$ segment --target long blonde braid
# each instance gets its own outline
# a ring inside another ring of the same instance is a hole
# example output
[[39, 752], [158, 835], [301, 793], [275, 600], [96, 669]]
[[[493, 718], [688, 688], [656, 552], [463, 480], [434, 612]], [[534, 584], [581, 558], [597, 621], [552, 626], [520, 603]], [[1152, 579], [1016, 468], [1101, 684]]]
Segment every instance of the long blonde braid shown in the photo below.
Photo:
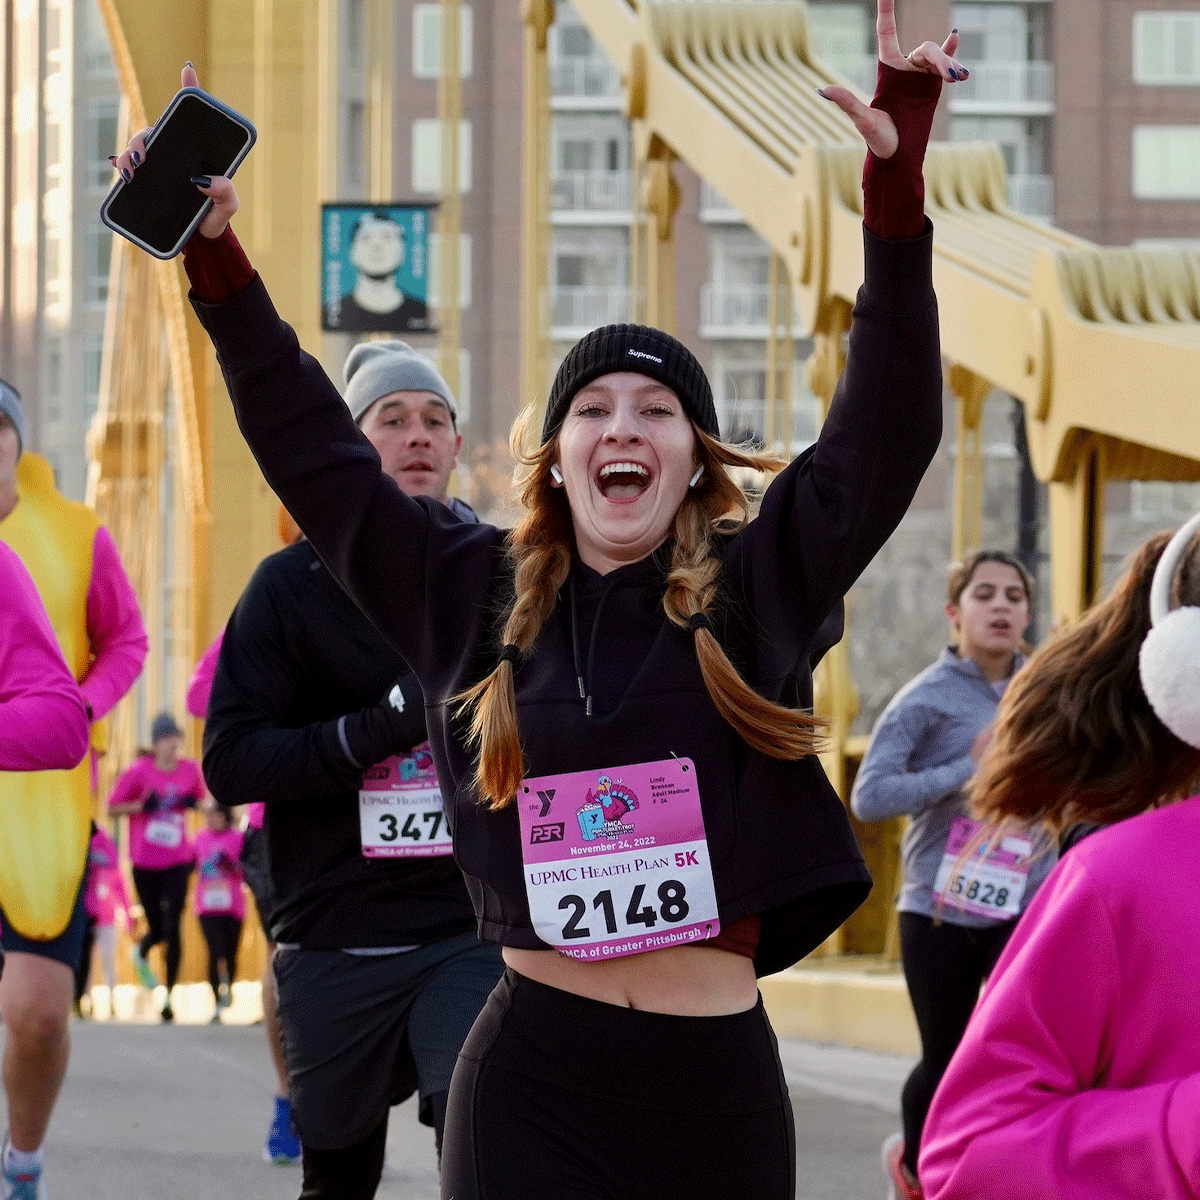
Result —
[[[724, 719], [755, 749], [774, 758], [795, 759], [816, 752], [824, 723], [808, 713], [770, 702], [752, 689], [730, 661], [707, 620], [718, 593], [722, 564], [713, 544], [718, 525], [744, 526], [748, 513], [747, 496], [725, 469], [732, 466], [770, 472], [784, 465], [778, 458], [717, 441], [696, 427], [697, 454], [705, 470], [698, 487], [683, 502], [674, 521], [672, 560], [663, 601], [667, 618], [685, 630], [692, 624], [697, 656], [708, 694]], [[515, 566], [512, 603], [504, 623], [502, 641], [524, 656], [530, 652], [545, 621], [551, 616], [570, 571], [574, 537], [566, 494], [550, 485], [550, 467], [557, 457], [556, 437], [531, 453], [521, 451], [521, 439], [533, 419], [527, 412], [513, 429], [513, 452], [520, 465], [518, 482], [526, 515], [511, 535], [509, 551]], [[471, 712], [470, 736], [478, 752], [475, 782], [480, 799], [492, 810], [507, 807], [515, 797], [525, 771], [517, 717], [513, 661], [504, 655], [489, 674], [458, 697], [460, 713]]]

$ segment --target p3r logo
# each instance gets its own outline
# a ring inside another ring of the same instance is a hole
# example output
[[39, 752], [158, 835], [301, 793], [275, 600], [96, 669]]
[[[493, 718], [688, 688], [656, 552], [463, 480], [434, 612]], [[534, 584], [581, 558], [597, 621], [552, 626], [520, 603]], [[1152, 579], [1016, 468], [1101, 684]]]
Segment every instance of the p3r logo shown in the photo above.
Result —
[[565, 832], [565, 826], [563, 822], [532, 826], [530, 844], [560, 842], [564, 840]]

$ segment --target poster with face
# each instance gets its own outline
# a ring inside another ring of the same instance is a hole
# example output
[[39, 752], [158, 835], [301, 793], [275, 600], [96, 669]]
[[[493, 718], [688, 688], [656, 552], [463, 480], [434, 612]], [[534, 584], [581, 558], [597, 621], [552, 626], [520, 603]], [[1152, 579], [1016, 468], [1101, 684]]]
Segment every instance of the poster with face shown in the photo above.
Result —
[[371, 205], [360, 203], [341, 203], [322, 206], [322, 327], [325, 331], [358, 333], [377, 332], [407, 333], [432, 331], [428, 307], [429, 225], [430, 205]]

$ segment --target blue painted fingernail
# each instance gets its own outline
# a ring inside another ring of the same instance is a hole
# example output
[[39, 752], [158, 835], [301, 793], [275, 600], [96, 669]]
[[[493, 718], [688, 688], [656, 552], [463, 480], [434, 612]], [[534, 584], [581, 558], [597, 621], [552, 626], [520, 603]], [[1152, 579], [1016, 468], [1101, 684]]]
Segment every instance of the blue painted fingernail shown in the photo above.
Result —
[[951, 32], [955, 34], [959, 33], [957, 27], [954, 27]]
[[198, 186], [206, 188], [212, 186], [212, 177], [204, 174], [198, 174], [190, 177], [190, 182]]
[[134, 150], [131, 155], [132, 162], [135, 167], [141, 165], [142, 157], [138, 151]]
[[120, 173], [122, 177], [126, 182], [130, 182], [133, 177], [132, 172], [126, 168], [120, 168]]
[[948, 73], [953, 81], [959, 81], [959, 76], [957, 72], [954, 68], [948, 68]]
[[960, 73], [959, 75], [960, 79], [964, 80], [971, 74], [968, 68], [962, 67], [964, 68], [960, 68]]
[[194, 69], [193, 63], [189, 60], [185, 62], [185, 67]]
[[115, 166], [117, 160], [115, 155], [108, 155], [108, 161]]

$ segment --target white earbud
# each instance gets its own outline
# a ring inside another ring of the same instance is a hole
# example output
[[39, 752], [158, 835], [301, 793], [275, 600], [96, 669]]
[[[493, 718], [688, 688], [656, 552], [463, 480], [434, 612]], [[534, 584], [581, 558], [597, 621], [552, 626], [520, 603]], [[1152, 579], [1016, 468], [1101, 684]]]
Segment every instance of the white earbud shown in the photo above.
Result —
[[1170, 611], [1170, 589], [1181, 559], [1193, 536], [1200, 528], [1199, 513], [1176, 533], [1162, 553], [1151, 585], [1150, 604], [1152, 627], [1143, 642], [1139, 655], [1139, 668], [1143, 688], [1156, 715], [1169, 730], [1187, 744], [1200, 748], [1200, 607], [1184, 606]]
[[704, 473], [704, 469], [703, 465], [699, 465], [689, 481], [689, 488], [694, 487], [698, 482]]
[[550, 469], [550, 474], [552, 479], [557, 485], [562, 486], [564, 483], [563, 475], [558, 464], [553, 464]]

